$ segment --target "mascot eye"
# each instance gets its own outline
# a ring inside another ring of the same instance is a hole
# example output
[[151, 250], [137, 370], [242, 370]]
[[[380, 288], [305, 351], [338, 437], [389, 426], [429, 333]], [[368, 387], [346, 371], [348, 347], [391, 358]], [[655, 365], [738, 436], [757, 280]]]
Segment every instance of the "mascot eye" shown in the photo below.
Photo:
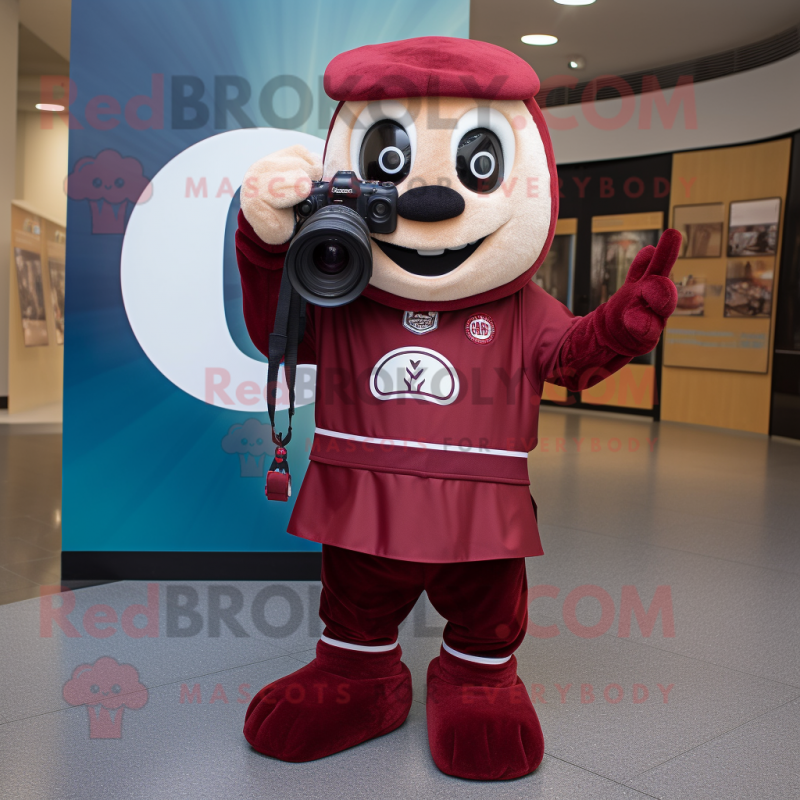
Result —
[[459, 142], [456, 155], [456, 171], [460, 181], [466, 188], [478, 193], [491, 193], [501, 184], [504, 169], [502, 148], [496, 134], [485, 128], [477, 128], [466, 133]]
[[361, 146], [360, 159], [360, 172], [365, 180], [389, 181], [398, 184], [408, 176], [411, 165], [411, 143], [407, 132], [398, 122], [383, 120], [372, 126], [365, 135]]

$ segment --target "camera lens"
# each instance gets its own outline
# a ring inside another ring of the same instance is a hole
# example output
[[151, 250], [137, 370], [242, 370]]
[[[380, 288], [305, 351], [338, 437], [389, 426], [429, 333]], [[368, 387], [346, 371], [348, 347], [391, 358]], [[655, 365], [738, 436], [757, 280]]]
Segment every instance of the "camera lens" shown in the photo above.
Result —
[[312, 215], [295, 236], [286, 254], [285, 265], [289, 279], [296, 291], [310, 302], [318, 306], [329, 307], [344, 305], [356, 299], [366, 287], [372, 274], [372, 254], [369, 230], [365, 221], [358, 213], [344, 205], [330, 205], [322, 208]]
[[386, 203], [381, 201], [374, 204], [373, 209], [376, 216], [385, 216], [388, 211], [388, 207]]
[[321, 271], [329, 275], [334, 275], [339, 273], [346, 267], [349, 260], [349, 254], [345, 247], [338, 243], [332, 242], [318, 244], [313, 250], [312, 257], [314, 265]]

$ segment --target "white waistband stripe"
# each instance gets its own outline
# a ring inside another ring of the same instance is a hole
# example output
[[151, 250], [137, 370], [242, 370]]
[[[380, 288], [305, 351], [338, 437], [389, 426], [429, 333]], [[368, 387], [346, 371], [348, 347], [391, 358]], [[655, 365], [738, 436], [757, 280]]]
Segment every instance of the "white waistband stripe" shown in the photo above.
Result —
[[387, 652], [397, 648], [398, 641], [388, 645], [377, 645], [373, 646], [352, 644], [332, 639], [322, 634], [321, 640], [330, 645], [344, 649], [362, 652], [370, 652], [374, 653]]
[[474, 656], [461, 653], [448, 646], [443, 640], [442, 644], [444, 649], [450, 654], [460, 659], [479, 664], [496, 665], [507, 663], [510, 659], [511, 655], [505, 657], [497, 658]]
[[414, 441], [375, 438], [343, 433], [316, 427], [316, 432], [320, 434], [334, 438], [385, 446], [399, 446], [459, 453], [472, 453], [510, 457], [527, 458], [528, 453], [524, 451], [514, 451], [484, 448], [465, 447], [457, 444], [438, 444]]

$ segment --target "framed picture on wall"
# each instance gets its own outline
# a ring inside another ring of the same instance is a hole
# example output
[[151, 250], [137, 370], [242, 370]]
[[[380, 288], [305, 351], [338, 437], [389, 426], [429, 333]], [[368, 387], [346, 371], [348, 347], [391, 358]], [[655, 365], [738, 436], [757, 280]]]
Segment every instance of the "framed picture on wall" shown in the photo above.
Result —
[[551, 248], [533, 278], [534, 282], [570, 309], [572, 308], [572, 300], [574, 269], [575, 234], [555, 234]]
[[19, 299], [23, 330], [23, 339], [26, 347], [47, 345], [48, 341], [41, 257], [38, 253], [15, 247], [14, 251]]
[[58, 345], [63, 345], [64, 341], [64, 319], [65, 297], [65, 262], [51, 258], [48, 261], [50, 281], [50, 287], [51, 303], [54, 315], [56, 335], [56, 341]]
[[675, 283], [678, 293], [677, 307], [673, 314], [675, 316], [691, 316], [695, 317], [704, 316], [705, 312], [706, 280], [705, 276], [695, 275], [687, 275]]
[[732, 259], [728, 261], [726, 272], [724, 317], [746, 318], [771, 317], [775, 258], [750, 258], [748, 259]]
[[682, 243], [678, 258], [718, 258], [722, 256], [724, 219], [724, 203], [719, 203], [711, 204], [676, 206], [673, 211], [673, 227], [682, 234]]
[[781, 202], [780, 197], [754, 200], [731, 202], [730, 207], [727, 256], [732, 257], [776, 255], [777, 251]]

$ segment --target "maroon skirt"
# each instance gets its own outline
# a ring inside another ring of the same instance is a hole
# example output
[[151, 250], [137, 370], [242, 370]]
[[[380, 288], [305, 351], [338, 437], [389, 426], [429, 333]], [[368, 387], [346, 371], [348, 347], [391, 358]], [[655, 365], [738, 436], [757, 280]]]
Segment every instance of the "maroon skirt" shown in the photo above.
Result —
[[428, 477], [372, 468], [355, 467], [323, 462], [312, 455], [289, 525], [289, 533], [308, 540], [383, 557], [429, 563], [462, 562], [543, 555], [536, 521], [535, 508], [527, 482]]

